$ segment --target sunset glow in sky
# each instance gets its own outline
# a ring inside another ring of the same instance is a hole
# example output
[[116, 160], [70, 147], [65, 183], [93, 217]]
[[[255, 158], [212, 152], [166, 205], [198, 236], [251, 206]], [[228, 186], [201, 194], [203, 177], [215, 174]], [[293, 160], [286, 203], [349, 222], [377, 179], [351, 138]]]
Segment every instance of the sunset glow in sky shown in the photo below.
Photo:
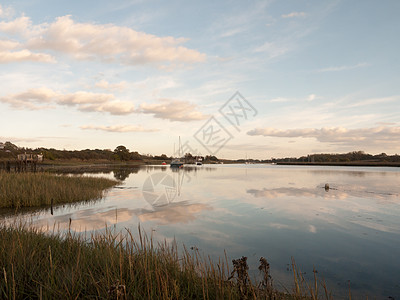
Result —
[[[371, 153], [400, 154], [400, 2], [396, 0], [374, 1], [367, 0], [345, 1], [151, 1], [91, 1], [7, 0], [0, 3], [0, 142], [10, 141], [20, 146], [65, 149], [113, 149], [120, 144], [144, 154], [171, 154], [180, 135], [183, 144], [204, 155], [211, 154], [226, 158], [253, 158], [268, 159], [272, 157], [299, 156], [314, 153], [338, 153], [361, 150]], [[238, 108], [239, 102], [226, 104], [238, 90], [246, 109], [231, 123], [228, 110]], [[224, 141], [204, 136], [212, 121], [226, 137]]]

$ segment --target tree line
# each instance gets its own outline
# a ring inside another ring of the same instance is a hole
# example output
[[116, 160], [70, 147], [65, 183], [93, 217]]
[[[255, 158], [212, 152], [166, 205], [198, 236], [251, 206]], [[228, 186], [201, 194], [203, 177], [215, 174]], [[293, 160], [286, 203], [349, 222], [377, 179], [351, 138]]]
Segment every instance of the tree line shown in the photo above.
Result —
[[400, 155], [397, 154], [393, 155], [387, 155], [386, 153], [382, 153], [374, 155], [366, 153], [363, 151], [353, 151], [348, 153], [340, 154], [323, 154], [325, 153], [317, 154], [312, 154], [305, 156], [298, 157], [276, 158], [272, 158], [271, 162], [296, 162], [307, 163], [305, 162], [314, 163], [335, 163], [358, 162], [400, 162]]
[[[131, 151], [122, 145], [117, 146], [114, 150], [108, 149], [95, 149], [73, 150], [60, 150], [52, 148], [45, 148], [41, 147], [35, 149], [19, 147], [10, 142], [5, 142], [0, 150], [0, 159], [7, 160], [14, 159], [19, 154], [25, 153], [39, 154], [43, 154], [45, 160], [69, 160], [73, 159], [82, 160], [97, 160], [120, 161], [140, 161], [148, 159], [164, 161], [173, 159], [165, 154], [158, 155], [141, 154], [136, 151]], [[389, 162], [400, 163], [400, 154], [390, 155], [383, 153], [374, 155], [366, 153], [363, 151], [353, 151], [342, 154], [312, 154], [305, 156], [297, 157], [275, 158], [262, 160], [254, 159], [244, 159], [232, 160], [229, 162], [242, 163], [248, 162], [253, 163], [277, 163], [281, 162], [320, 163], [335, 163], [358, 162]], [[203, 162], [217, 162], [221, 160], [213, 155], [208, 155], [200, 157]], [[197, 158], [190, 153], [185, 153], [184, 159], [189, 161]]]

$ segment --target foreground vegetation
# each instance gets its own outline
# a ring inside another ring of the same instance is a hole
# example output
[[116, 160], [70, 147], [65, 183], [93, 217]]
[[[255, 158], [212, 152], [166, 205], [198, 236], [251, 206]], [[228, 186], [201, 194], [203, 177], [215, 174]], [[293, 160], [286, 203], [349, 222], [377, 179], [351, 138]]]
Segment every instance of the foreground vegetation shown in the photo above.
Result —
[[156, 247], [140, 230], [136, 240], [130, 231], [117, 234], [110, 231], [92, 236], [86, 240], [80, 236], [75, 236], [70, 233], [47, 235], [35, 229], [30, 229], [22, 225], [8, 227], [0, 224], [0, 258], [1, 266], [0, 299], [74, 299], [78, 298], [115, 299], [319, 299], [321, 295], [326, 299], [330, 299], [327, 291], [322, 289], [322, 294], [318, 296], [319, 281], [316, 277], [314, 282], [308, 286], [293, 263], [295, 289], [290, 293], [278, 292], [272, 287], [268, 261], [261, 257], [259, 270], [263, 275], [260, 283], [251, 282], [245, 257], [233, 261], [233, 269], [230, 270], [226, 258], [214, 264], [208, 259], [202, 259], [197, 251], [184, 249], [183, 253], [179, 254], [175, 245], [160, 244]]
[[9, 208], [18, 209], [24, 207], [35, 207], [71, 203], [82, 201], [96, 200], [102, 198], [104, 190], [113, 186], [119, 182], [105, 178], [78, 176], [63, 176], [45, 173], [12, 173], [0, 172], [0, 208]]

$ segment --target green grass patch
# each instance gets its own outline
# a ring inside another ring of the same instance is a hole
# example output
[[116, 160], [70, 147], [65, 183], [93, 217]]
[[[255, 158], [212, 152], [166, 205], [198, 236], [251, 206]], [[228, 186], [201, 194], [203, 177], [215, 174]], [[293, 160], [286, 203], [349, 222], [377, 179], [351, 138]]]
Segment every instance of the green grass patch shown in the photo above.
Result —
[[10, 173], [0, 172], [0, 208], [8, 208], [19, 209], [25, 207], [37, 207], [61, 204], [72, 203], [82, 201], [87, 201], [99, 199], [103, 197], [104, 190], [110, 188], [119, 182], [104, 178], [95, 177], [58, 175], [46, 173]]

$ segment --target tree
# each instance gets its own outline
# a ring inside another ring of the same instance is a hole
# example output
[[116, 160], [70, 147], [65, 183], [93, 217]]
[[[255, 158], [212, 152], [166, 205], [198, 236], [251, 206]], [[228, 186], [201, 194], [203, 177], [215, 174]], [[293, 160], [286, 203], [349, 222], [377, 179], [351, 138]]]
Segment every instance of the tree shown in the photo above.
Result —
[[115, 157], [120, 160], [123, 161], [128, 161], [130, 158], [130, 153], [128, 149], [125, 146], [121, 145], [117, 147], [116, 148], [114, 151]]

